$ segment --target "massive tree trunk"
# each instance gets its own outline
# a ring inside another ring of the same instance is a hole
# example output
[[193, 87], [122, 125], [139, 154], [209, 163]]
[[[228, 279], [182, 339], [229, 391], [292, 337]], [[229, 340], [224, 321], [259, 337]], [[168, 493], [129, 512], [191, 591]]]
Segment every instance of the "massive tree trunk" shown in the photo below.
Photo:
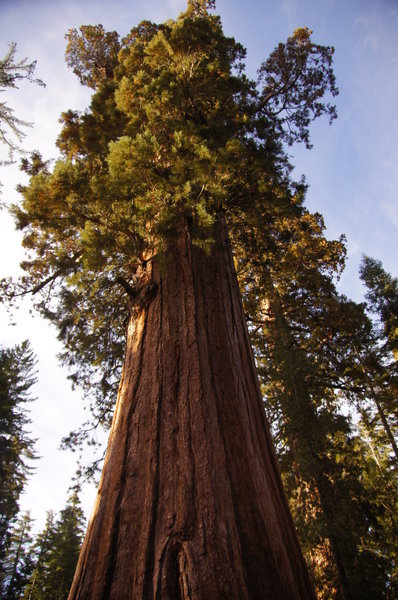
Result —
[[169, 244], [165, 262], [161, 268], [153, 260], [147, 267], [156, 286], [151, 296], [134, 305], [128, 330], [126, 356], [106, 458], [95, 507], [81, 553], [69, 599], [138, 600], [218, 600], [305, 599], [314, 597], [284, 493], [265, 417], [227, 234], [220, 214], [211, 255], [192, 245], [188, 227], [183, 227], [179, 236]]

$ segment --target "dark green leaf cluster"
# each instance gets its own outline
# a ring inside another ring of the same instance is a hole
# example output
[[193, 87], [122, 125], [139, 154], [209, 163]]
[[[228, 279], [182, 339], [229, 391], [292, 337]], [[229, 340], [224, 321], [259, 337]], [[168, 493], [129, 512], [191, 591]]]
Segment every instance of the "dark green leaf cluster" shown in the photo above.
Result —
[[84, 518], [77, 492], [73, 491], [68, 499], [65, 509], [61, 511], [57, 518], [52, 511], [48, 512], [45, 526], [42, 532], [33, 537], [32, 532], [32, 521], [28, 512], [20, 516], [10, 531], [10, 538], [6, 553], [2, 560], [3, 577], [0, 590], [1, 598], [12, 600], [24, 598], [31, 600], [66, 600], [70, 589], [83, 537], [85, 526]]
[[[35, 358], [26, 340], [20, 345], [9, 349], [0, 347], [0, 565], [9, 547], [12, 527], [19, 510], [19, 499], [28, 478], [32, 471], [31, 461], [37, 457], [34, 448], [34, 441], [26, 427], [30, 424], [28, 403], [32, 401], [31, 388], [35, 381]], [[0, 566], [0, 578], [4, 575]]]
[[366, 298], [368, 301], [370, 311], [378, 318], [382, 328], [382, 335], [385, 339], [388, 348], [393, 354], [397, 361], [398, 355], [398, 278], [394, 278], [384, 270], [380, 261], [368, 257], [364, 257], [360, 269], [360, 276], [367, 289]]
[[32, 547], [31, 551], [34, 558], [32, 572], [25, 588], [23, 597], [32, 600], [67, 600], [74, 573], [83, 537], [85, 525], [84, 519], [77, 494], [73, 493], [68, 500], [66, 507], [61, 512], [57, 520], [51, 511], [47, 513], [47, 521], [44, 529], [37, 537]]
[[32, 520], [28, 512], [20, 516], [10, 531], [10, 537], [6, 555], [2, 558], [2, 577], [0, 590], [1, 598], [8, 600], [18, 600], [23, 597], [25, 587], [32, 573], [34, 562], [32, 554], [33, 537], [32, 536]]

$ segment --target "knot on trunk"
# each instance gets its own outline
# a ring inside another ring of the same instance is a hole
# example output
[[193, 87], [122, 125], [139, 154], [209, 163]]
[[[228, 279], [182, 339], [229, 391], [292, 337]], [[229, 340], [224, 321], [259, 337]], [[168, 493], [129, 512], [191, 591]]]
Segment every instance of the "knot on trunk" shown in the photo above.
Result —
[[136, 296], [132, 299], [130, 299], [130, 310], [132, 314], [137, 314], [146, 307], [154, 296], [156, 292], [158, 286], [155, 282], [151, 281], [145, 285], [140, 288], [137, 292]]
[[132, 285], [122, 277], [120, 275], [115, 281], [122, 286], [129, 298], [129, 302], [130, 312], [137, 313], [144, 309], [155, 294], [157, 289], [157, 284], [152, 280], [148, 281], [146, 277], [144, 281], [142, 280], [135, 285]]

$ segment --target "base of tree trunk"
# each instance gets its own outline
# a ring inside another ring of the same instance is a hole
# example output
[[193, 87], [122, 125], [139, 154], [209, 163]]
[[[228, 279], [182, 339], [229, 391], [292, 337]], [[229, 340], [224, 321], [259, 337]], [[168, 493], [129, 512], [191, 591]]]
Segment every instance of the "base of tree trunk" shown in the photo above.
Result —
[[180, 236], [169, 244], [165, 263], [161, 268], [154, 260], [146, 267], [157, 289], [149, 300], [133, 309], [128, 330], [126, 356], [108, 448], [95, 507], [81, 553], [69, 599], [138, 600], [216, 600], [305, 599], [314, 597], [283, 489], [266, 421], [225, 224], [220, 214], [216, 226], [216, 240], [210, 255], [192, 244], [188, 228], [184, 226]]

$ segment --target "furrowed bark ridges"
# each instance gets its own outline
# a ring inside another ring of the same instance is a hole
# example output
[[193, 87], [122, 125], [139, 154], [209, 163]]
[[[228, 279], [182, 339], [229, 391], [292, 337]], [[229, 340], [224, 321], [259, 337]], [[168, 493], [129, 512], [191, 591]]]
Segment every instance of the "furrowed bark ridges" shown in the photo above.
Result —
[[216, 241], [210, 257], [192, 244], [188, 227], [183, 228], [178, 238], [170, 242], [166, 262], [162, 270], [154, 260], [152, 278], [157, 288], [149, 302], [132, 317], [122, 382], [101, 484], [97, 513], [91, 521], [69, 600], [91, 598], [163, 600], [215, 598], [238, 600], [314, 598], [287, 507], [266, 423], [225, 225], [221, 217], [216, 224]]

